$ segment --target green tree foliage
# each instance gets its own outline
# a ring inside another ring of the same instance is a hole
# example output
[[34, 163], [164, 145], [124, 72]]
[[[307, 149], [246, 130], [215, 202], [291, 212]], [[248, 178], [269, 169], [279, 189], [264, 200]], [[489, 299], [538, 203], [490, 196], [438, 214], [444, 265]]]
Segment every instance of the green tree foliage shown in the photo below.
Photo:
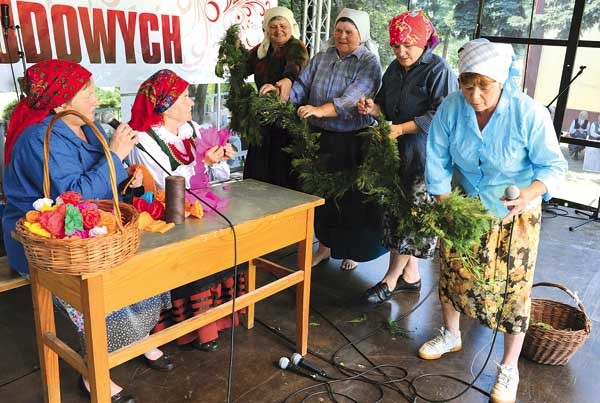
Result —
[[99, 103], [98, 108], [113, 108], [120, 109], [121, 105], [120, 93], [120, 89], [118, 87], [114, 87], [112, 90], [108, 89], [105, 89], [97, 87], [96, 89], [96, 93]]
[[15, 99], [8, 104], [7, 103], [2, 112], [2, 120], [7, 121], [9, 120], [12, 113], [14, 109], [18, 102], [18, 101], [19, 100]]

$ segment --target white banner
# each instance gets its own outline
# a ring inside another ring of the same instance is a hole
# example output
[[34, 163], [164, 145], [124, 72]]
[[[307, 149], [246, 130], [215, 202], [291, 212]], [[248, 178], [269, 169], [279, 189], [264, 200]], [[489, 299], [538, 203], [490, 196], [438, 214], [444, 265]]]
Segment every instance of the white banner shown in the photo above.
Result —
[[[278, 0], [116, 0], [30, 1], [0, 0], [0, 4], [9, 4], [10, 26], [19, 25], [23, 39], [23, 48], [28, 66], [40, 61], [55, 58], [70, 60], [81, 64], [93, 72], [93, 78], [98, 86], [120, 86], [122, 92], [135, 92], [142, 81], [161, 68], [172, 69], [191, 83], [213, 83], [221, 81], [214, 75], [219, 43], [228, 27], [234, 24], [240, 24], [243, 44], [248, 47], [256, 46], [262, 39], [262, 21], [265, 10], [276, 5]], [[14, 91], [5, 36], [2, 37], [0, 59], [0, 91]], [[17, 60], [18, 40], [15, 29], [8, 29], [8, 45], [16, 75], [23, 76], [22, 62]]]

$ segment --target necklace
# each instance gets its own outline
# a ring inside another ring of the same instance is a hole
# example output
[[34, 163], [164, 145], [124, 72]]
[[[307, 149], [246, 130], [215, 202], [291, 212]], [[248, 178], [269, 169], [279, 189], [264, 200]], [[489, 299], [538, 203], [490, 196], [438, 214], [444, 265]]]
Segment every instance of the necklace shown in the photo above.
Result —
[[181, 139], [183, 145], [185, 150], [183, 152], [178, 149], [173, 142], [169, 141], [162, 135], [157, 134], [151, 127], [147, 132], [157, 143], [163, 152], [169, 159], [172, 171], [174, 171], [181, 165], [190, 165], [195, 159], [195, 142], [196, 134], [194, 129], [190, 122], [191, 132], [191, 136]]

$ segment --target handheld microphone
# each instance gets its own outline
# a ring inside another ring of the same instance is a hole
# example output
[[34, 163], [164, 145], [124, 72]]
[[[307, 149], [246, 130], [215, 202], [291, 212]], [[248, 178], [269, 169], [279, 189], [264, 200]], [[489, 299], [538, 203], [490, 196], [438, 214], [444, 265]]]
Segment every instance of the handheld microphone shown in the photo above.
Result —
[[[504, 196], [506, 200], [515, 200], [519, 198], [520, 194], [520, 190], [517, 186], [513, 185], [507, 186], [504, 192]], [[510, 211], [515, 206], [507, 206], [507, 207]]]
[[118, 128], [121, 123], [121, 122], [114, 118], [112, 118], [107, 124], [111, 127], [116, 130]]
[[278, 363], [278, 365], [281, 369], [285, 370], [289, 370], [303, 376], [308, 377], [314, 380], [317, 380], [317, 375], [313, 373], [309, 373], [307, 372], [302, 368], [294, 364], [286, 357], [281, 357]]
[[0, 6], [1, 22], [2, 27], [5, 35], [7, 35], [7, 32], [10, 27], [10, 23], [9, 6], [8, 4], [1, 4]]
[[302, 357], [299, 353], [294, 353], [290, 358], [292, 363], [297, 366], [301, 367], [313, 373], [315, 373], [323, 377], [328, 377], [324, 370], [323, 370], [316, 365]]

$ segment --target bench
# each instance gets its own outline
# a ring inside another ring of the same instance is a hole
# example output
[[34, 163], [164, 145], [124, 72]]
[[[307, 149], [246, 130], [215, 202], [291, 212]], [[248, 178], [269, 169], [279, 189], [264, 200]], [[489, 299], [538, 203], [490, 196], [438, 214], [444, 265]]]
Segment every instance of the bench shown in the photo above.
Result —
[[0, 293], [29, 284], [28, 280], [9, 268], [7, 256], [2, 256], [0, 259]]

